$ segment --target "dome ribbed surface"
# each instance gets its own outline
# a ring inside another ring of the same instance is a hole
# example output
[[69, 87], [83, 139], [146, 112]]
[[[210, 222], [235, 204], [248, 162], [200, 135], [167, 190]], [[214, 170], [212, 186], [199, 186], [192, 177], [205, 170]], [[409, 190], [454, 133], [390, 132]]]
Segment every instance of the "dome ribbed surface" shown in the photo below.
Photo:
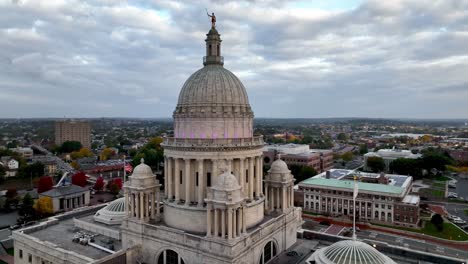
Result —
[[220, 65], [207, 65], [190, 76], [183, 86], [183, 87], [179, 95], [178, 106], [201, 106], [206, 105], [233, 106], [248, 106], [250, 108], [246, 89], [239, 79], [231, 72]]
[[215, 188], [219, 190], [231, 190], [240, 188], [240, 185], [239, 185], [237, 180], [236, 177], [229, 172], [228, 173], [227, 171], [222, 174], [219, 177], [216, 184]]
[[126, 214], [125, 209], [125, 198], [120, 198], [113, 201], [106, 206], [95, 213], [94, 218], [95, 221], [110, 225], [119, 224], [122, 222]]
[[290, 172], [287, 165], [283, 160], [279, 159], [278, 159], [273, 162], [269, 171], [269, 172], [276, 173], [286, 173]]
[[105, 208], [106, 211], [115, 212], [124, 212], [125, 208], [125, 205], [124, 198], [120, 198], [118, 199], [117, 199], [112, 202], [107, 206]]
[[382, 254], [377, 250], [373, 247], [365, 243], [358, 241], [348, 240], [344, 240], [336, 243], [330, 246], [323, 251], [323, 255], [320, 257], [324, 257], [328, 260], [327, 263], [342, 264], [388, 264], [395, 263], [390, 259], [386, 256]]

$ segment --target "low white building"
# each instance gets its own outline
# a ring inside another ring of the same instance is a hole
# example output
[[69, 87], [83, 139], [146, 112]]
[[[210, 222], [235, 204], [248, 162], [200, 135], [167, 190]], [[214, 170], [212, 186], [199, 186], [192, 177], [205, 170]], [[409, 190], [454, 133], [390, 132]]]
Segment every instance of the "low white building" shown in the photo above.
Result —
[[413, 154], [410, 150], [392, 149], [381, 149], [376, 152], [371, 152], [364, 154], [364, 170], [369, 170], [369, 168], [367, 164], [367, 161], [369, 157], [378, 157], [382, 158], [385, 164], [385, 168], [384, 171], [389, 173], [390, 165], [394, 160], [401, 158], [416, 159], [422, 157], [422, 155], [420, 154]]
[[42, 193], [39, 196], [39, 198], [44, 197], [50, 197], [52, 200], [54, 213], [62, 211], [69, 211], [81, 207], [89, 205], [90, 199], [90, 192], [88, 189], [75, 185], [67, 185], [65, 186], [61, 186]]

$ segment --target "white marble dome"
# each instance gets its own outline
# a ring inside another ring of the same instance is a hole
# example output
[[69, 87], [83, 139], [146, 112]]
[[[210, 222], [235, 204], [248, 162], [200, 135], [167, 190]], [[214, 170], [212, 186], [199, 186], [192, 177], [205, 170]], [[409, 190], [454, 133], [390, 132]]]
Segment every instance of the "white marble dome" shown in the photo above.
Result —
[[288, 168], [287, 164], [282, 160], [279, 158], [272, 163], [269, 171], [267, 172], [276, 173], [289, 173], [290, 171]]
[[141, 159], [141, 163], [134, 168], [132, 173], [132, 177], [138, 178], [142, 178], [154, 176], [154, 175], [151, 168], [147, 165], [144, 163], [144, 159]]
[[95, 221], [110, 225], [121, 224], [125, 216], [125, 198], [120, 198], [113, 201], [106, 206], [95, 213], [94, 218]]
[[381, 253], [373, 247], [363, 242], [355, 240], [344, 240], [335, 243], [325, 248], [320, 249], [313, 254], [309, 260], [315, 260], [315, 263], [320, 264], [396, 264], [393, 260]]
[[214, 187], [219, 190], [235, 190], [240, 188], [240, 186], [235, 176], [227, 171], [225, 172], [219, 176], [216, 184]]

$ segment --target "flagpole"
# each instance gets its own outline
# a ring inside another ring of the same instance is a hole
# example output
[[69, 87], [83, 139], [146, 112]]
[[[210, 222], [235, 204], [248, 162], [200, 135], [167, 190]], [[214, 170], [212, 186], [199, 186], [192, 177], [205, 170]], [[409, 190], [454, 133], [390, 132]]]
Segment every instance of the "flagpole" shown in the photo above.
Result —
[[354, 181], [353, 198], [353, 234], [352, 238], [355, 242], [356, 238], [356, 203], [357, 191], [357, 187], [356, 176], [354, 176]]
[[123, 159], [123, 181], [125, 184], [126, 180], [126, 170], [125, 165], [126, 167], [125, 161], [126, 157], [124, 154]]

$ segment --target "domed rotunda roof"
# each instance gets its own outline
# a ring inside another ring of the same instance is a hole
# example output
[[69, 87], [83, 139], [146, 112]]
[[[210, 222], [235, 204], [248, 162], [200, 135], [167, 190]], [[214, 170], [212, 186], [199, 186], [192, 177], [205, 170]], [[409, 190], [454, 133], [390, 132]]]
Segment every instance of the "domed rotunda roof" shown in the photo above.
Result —
[[214, 187], [215, 189], [220, 190], [234, 190], [239, 189], [241, 188], [235, 176], [229, 172], [227, 171], [224, 172], [224, 173], [219, 176], [216, 184]]
[[95, 221], [110, 225], [119, 224], [121, 224], [123, 219], [125, 216], [125, 198], [120, 198], [113, 201], [106, 206], [95, 213], [94, 218]]
[[154, 176], [152, 170], [149, 166], [144, 163], [144, 159], [141, 159], [141, 163], [134, 168], [133, 170], [132, 177], [137, 178], [141, 178]]
[[393, 260], [381, 253], [373, 247], [363, 242], [355, 240], [344, 240], [335, 243], [328, 247], [320, 249], [313, 254], [309, 260], [315, 260], [315, 263], [320, 264], [396, 264]]
[[287, 164], [282, 160], [279, 158], [272, 163], [269, 171], [267, 172], [278, 173], [289, 173], [290, 171], [288, 168]]

